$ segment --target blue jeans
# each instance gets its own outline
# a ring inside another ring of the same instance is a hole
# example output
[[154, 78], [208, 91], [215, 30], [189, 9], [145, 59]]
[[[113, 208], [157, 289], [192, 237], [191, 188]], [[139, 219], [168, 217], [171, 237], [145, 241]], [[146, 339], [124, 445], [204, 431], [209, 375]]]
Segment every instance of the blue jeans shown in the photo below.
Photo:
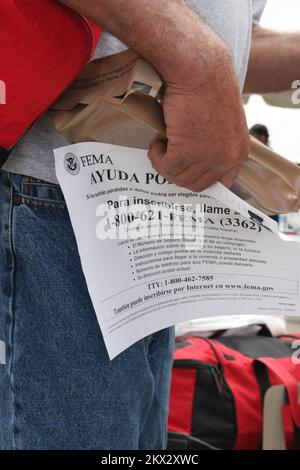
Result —
[[34, 179], [0, 171], [0, 449], [100, 449], [104, 450], [145, 449], [150, 450], [163, 449], [166, 444], [166, 433], [170, 379], [174, 338], [174, 328], [167, 329], [141, 340], [112, 361], [108, 357], [98, 323], [88, 294], [70, 221], [60, 187]]

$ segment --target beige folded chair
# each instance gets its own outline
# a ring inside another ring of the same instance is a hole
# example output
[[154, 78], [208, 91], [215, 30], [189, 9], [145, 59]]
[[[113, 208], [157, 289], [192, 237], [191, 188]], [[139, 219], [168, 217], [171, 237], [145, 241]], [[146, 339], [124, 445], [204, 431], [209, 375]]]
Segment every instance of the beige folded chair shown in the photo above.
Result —
[[[263, 450], [287, 450], [284, 431], [282, 415], [282, 408], [285, 403], [285, 387], [281, 385], [272, 387], [266, 392], [264, 402], [263, 431]], [[300, 383], [298, 387], [299, 393], [299, 404], [300, 402]]]

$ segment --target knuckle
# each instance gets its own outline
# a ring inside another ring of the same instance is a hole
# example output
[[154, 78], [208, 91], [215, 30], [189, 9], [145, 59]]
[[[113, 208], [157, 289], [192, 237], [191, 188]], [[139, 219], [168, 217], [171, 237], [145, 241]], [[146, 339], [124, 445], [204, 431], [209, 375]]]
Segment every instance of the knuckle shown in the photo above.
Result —
[[165, 160], [162, 165], [163, 170], [165, 174], [166, 174], [170, 177], [174, 176], [176, 175], [176, 171], [175, 164], [169, 160]]
[[184, 169], [184, 164], [182, 160], [176, 157], [166, 156], [163, 160], [163, 168], [164, 172], [168, 174], [170, 176], [175, 176]]
[[187, 187], [188, 183], [189, 185], [189, 180], [188, 182], [187, 178], [182, 177], [178, 176], [176, 176], [172, 178], [172, 182], [178, 186], [181, 187]]
[[249, 154], [248, 146], [246, 145], [247, 146], [238, 147], [234, 149], [232, 149], [228, 151], [224, 154], [223, 162], [227, 168], [231, 168], [237, 165], [247, 159]]
[[232, 150], [228, 151], [223, 155], [222, 163], [228, 168], [229, 168], [233, 166], [239, 161], [239, 157], [237, 152]]

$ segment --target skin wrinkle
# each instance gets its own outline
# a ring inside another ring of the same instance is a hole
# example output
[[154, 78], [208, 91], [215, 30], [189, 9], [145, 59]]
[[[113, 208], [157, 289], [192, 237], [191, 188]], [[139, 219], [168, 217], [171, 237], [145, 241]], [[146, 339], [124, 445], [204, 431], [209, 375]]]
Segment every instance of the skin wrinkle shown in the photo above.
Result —
[[[196, 13], [186, 6], [185, 1], [173, 0], [125, 0], [111, 0], [101, 3], [97, 0], [86, 0], [83, 7], [81, 0], [62, 0], [63, 3], [77, 10], [99, 24], [105, 25], [104, 29], [119, 39], [145, 58], [161, 72], [164, 80], [172, 82], [186, 77], [186, 66], [184, 70], [184, 77], [179, 67], [174, 67], [174, 63], [180, 63], [180, 59], [191, 66], [190, 71], [199, 69], [193, 64], [201, 62], [204, 70], [209, 71], [210, 79], [214, 79], [209, 64], [214, 63], [214, 73], [221, 69], [225, 58], [231, 60], [230, 55], [222, 40], [202, 21]], [[198, 87], [206, 85], [208, 76], [200, 76], [194, 77]], [[195, 34], [199, 34], [205, 44], [204, 49], [201, 41], [195, 40]], [[109, 2], [109, 7], [105, 6]], [[124, 25], [123, 29], [120, 25]]]

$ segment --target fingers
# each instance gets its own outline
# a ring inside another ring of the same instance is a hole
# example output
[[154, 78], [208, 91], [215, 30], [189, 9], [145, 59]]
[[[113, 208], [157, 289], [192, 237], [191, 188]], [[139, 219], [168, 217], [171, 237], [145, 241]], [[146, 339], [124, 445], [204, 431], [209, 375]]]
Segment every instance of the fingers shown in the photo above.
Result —
[[148, 154], [150, 160], [154, 169], [161, 175], [168, 179], [171, 179], [186, 169], [186, 164], [184, 160], [179, 157], [175, 157], [171, 156], [168, 152], [167, 145], [163, 142], [155, 140], [150, 144], [150, 148]]
[[230, 170], [221, 177], [219, 181], [225, 186], [229, 188], [233, 185], [238, 175], [242, 168], [242, 164], [239, 164]]
[[185, 187], [190, 190], [194, 192], [201, 192], [208, 188], [218, 181], [222, 175], [219, 170], [215, 169], [211, 169], [206, 171], [191, 183], [184, 186]]
[[160, 174], [179, 187], [183, 187], [194, 192], [201, 192], [218, 181], [230, 188], [233, 184], [239, 173], [242, 167], [242, 163], [230, 168], [225, 169], [224, 165], [214, 168], [204, 167], [198, 163], [187, 166], [186, 167], [184, 162], [179, 159], [172, 158], [168, 152], [167, 144], [161, 141], [156, 140], [151, 143], [148, 155], [154, 169]]
[[[182, 172], [170, 179], [172, 183], [173, 181], [177, 186], [181, 187], [190, 188], [202, 177], [206, 178], [206, 174], [210, 168], [206, 165], [205, 167], [199, 164], [193, 164], [188, 167]], [[215, 177], [216, 181], [223, 175], [224, 171], [225, 170], [217, 169], [212, 170]]]

